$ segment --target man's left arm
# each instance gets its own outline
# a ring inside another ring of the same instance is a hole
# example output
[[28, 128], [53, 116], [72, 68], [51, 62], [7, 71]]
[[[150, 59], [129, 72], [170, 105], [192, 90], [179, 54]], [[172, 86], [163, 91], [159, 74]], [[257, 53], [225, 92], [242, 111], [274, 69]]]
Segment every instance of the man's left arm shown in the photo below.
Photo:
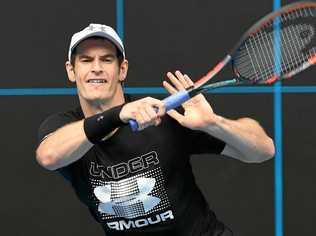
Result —
[[217, 115], [216, 121], [213, 123], [201, 128], [201, 130], [219, 139], [223, 140], [226, 144], [224, 149], [221, 154], [235, 158], [245, 162], [262, 162], [272, 158], [275, 152], [273, 140], [268, 136], [258, 122], [252, 119], [248, 118], [242, 118], [235, 120], [231, 120]]
[[[214, 113], [212, 108], [203, 95], [199, 94], [186, 102], [182, 105], [184, 109], [184, 114], [181, 114], [175, 110], [168, 111], [168, 114], [183, 126], [195, 130], [199, 130], [207, 133], [225, 142], [227, 144], [221, 154], [238, 159], [245, 162], [261, 162], [269, 159], [273, 157], [275, 152], [273, 140], [269, 137], [257, 121], [250, 118], [242, 118], [235, 120], [231, 120], [218, 115]], [[181, 72], [177, 71], [174, 76], [170, 71], [167, 75], [172, 84], [172, 85], [164, 80], [163, 86], [172, 94], [180, 90], [184, 89], [193, 85], [193, 83], [187, 75], [183, 75]]]

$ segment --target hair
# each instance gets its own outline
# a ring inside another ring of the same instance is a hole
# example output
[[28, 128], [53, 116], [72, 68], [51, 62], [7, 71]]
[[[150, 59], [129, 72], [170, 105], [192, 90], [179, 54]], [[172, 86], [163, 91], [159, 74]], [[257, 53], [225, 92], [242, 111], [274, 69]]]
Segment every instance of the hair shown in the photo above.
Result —
[[[118, 59], [118, 64], [121, 65], [124, 60], [124, 58], [123, 54], [118, 48], [118, 47], [109, 40], [108, 40], [111, 44], [115, 46], [116, 51], [116, 55]], [[80, 46], [80, 42], [72, 51], [70, 61], [71, 64], [74, 68], [75, 62], [75, 58], [77, 54], [77, 48], [79, 44]], [[98, 36], [94, 36], [92, 37], [87, 38], [89, 39], [106, 40], [108, 39]]]

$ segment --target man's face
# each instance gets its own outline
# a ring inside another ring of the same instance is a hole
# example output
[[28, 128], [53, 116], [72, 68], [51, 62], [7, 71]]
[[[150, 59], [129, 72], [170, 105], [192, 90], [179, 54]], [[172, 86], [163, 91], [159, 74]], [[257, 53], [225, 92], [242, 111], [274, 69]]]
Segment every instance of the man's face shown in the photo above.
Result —
[[123, 61], [123, 63], [119, 66], [115, 45], [104, 39], [86, 39], [77, 46], [73, 67], [68, 61], [66, 65], [69, 79], [73, 82], [76, 82], [79, 98], [89, 102], [107, 102], [117, 98], [120, 92], [122, 94], [121, 82], [125, 79], [127, 71], [127, 61]]

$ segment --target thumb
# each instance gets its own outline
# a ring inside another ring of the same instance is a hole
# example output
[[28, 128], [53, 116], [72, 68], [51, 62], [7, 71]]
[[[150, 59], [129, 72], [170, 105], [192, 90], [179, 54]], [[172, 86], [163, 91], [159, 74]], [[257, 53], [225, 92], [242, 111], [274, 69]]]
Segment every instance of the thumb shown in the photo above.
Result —
[[182, 124], [183, 122], [184, 116], [175, 110], [173, 108], [171, 111], [170, 109], [167, 113], [168, 115], [174, 119], [179, 123]]

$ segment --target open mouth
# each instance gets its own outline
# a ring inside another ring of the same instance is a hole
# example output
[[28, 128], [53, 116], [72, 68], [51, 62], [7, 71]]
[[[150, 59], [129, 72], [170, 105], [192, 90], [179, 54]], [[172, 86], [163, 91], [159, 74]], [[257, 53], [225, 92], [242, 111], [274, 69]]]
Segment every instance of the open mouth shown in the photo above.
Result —
[[104, 79], [90, 79], [86, 82], [94, 84], [100, 84], [108, 82]]

